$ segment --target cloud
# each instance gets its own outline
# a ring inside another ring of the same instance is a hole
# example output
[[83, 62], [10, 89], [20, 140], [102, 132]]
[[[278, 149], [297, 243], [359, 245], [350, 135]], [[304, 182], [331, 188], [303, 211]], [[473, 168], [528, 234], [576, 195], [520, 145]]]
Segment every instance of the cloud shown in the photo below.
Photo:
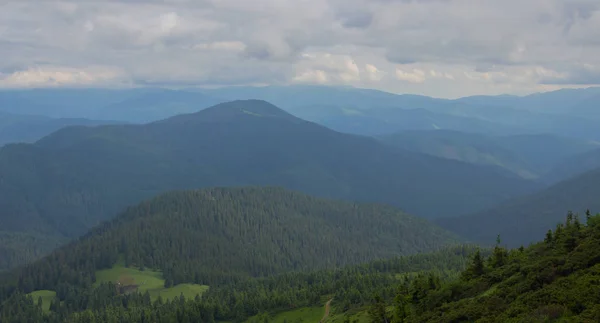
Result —
[[366, 86], [397, 92], [411, 92], [445, 97], [474, 94], [522, 93], [557, 86], [582, 86], [599, 84], [597, 68], [600, 64], [600, 2], [596, 0], [515, 0], [493, 1], [449, 0], [260, 0], [250, 1], [228, 0], [66, 0], [60, 1], [25, 0], [5, 2], [0, 13], [0, 72], [4, 81], [0, 86], [32, 86], [38, 84], [120, 85], [127, 80], [140, 84], [167, 84], [216, 85], [309, 83]]
[[346, 55], [340, 55], [328, 53], [307, 53], [303, 55], [303, 60], [297, 64], [296, 75], [293, 80], [300, 82], [306, 82], [314, 80], [315, 83], [323, 84], [328, 83], [340, 83], [347, 84], [359, 81], [361, 80], [361, 72], [355, 61], [350, 57]]
[[398, 68], [396, 70], [396, 78], [399, 80], [408, 82], [413, 83], [421, 83], [425, 82], [426, 78], [425, 72], [419, 69], [414, 69], [411, 71], [403, 71], [402, 69]]
[[31, 68], [24, 70], [16, 71], [10, 74], [4, 75], [0, 74], [0, 86], [8, 88], [33, 87], [54, 87], [61, 86], [102, 85], [120, 83], [125, 84], [124, 76], [122, 72], [113, 68], [107, 67], [90, 67], [83, 69], [77, 69], [66, 67], [41, 67], [39, 68]]
[[386, 73], [380, 70], [375, 66], [371, 64], [367, 64], [365, 65], [365, 69], [366, 75], [368, 80], [374, 82], [381, 81], [385, 74]]

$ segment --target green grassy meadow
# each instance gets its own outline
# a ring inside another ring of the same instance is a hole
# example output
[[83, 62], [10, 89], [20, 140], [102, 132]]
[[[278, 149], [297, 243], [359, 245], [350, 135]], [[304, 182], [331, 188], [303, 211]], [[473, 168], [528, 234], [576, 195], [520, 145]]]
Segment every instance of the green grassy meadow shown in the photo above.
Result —
[[49, 310], [51, 302], [55, 297], [56, 296], [56, 292], [49, 290], [40, 290], [27, 294], [31, 296], [32, 296], [33, 300], [36, 305], [40, 296], [42, 299], [42, 308], [44, 312], [50, 311]]
[[181, 284], [168, 288], [164, 287], [164, 280], [160, 271], [155, 271], [147, 269], [143, 271], [135, 268], [129, 268], [119, 264], [112, 267], [114, 268], [98, 271], [96, 273], [96, 286], [104, 282], [115, 282], [119, 281], [126, 285], [134, 284], [138, 286], [138, 291], [142, 293], [148, 291], [153, 301], [160, 296], [164, 299], [171, 299], [178, 297], [182, 294], [187, 298], [193, 298], [197, 295], [202, 294], [207, 291], [209, 287], [204, 285], [190, 284]]

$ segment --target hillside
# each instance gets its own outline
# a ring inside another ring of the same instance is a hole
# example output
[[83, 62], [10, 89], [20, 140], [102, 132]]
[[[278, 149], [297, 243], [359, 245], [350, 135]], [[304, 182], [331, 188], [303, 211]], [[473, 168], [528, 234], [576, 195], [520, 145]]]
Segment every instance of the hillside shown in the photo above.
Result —
[[432, 284], [426, 279], [420, 281], [416, 280], [395, 298], [394, 313], [406, 322], [591, 322], [600, 322], [600, 287], [598, 283], [600, 276], [600, 215], [594, 216], [588, 215], [587, 226], [582, 225], [579, 219], [569, 216], [565, 224], [561, 224], [552, 231], [548, 232], [544, 241], [526, 249], [508, 251], [500, 246], [496, 247], [491, 256], [487, 259], [476, 254], [468, 268], [464, 271], [460, 280], [446, 284]]
[[[600, 214], [593, 216], [588, 214], [584, 225], [578, 217], [569, 215], [566, 222], [547, 232], [543, 241], [529, 247], [510, 250], [503, 247], [501, 241], [491, 250], [480, 250], [471, 246], [462, 246], [441, 250], [433, 254], [422, 254], [380, 261], [334, 270], [289, 273], [260, 279], [250, 278], [210, 287], [203, 295], [193, 298], [181, 296], [172, 300], [151, 299], [148, 293], [122, 293], [112, 284], [103, 284], [93, 289], [76, 287], [65, 280], [61, 287], [70, 292], [53, 294], [53, 291], [39, 291], [26, 295], [18, 291], [10, 291], [2, 297], [4, 307], [0, 308], [0, 319], [36, 322], [88, 322], [92, 321], [129, 322], [149, 321], [218, 322], [290, 322], [301, 321], [302, 316], [318, 319], [326, 313], [325, 322], [436, 322], [596, 322], [600, 320], [600, 298], [598, 282], [600, 276]], [[49, 295], [52, 299], [48, 310], [44, 311], [44, 299], [40, 296], [39, 304], [29, 295]], [[6, 290], [7, 285], [0, 285], [0, 290]], [[47, 270], [53, 267], [39, 266]]]
[[583, 172], [590, 169], [576, 164], [574, 160], [599, 148], [600, 143], [589, 141], [546, 134], [532, 135], [495, 136], [444, 130], [436, 130], [432, 131], [406, 131], [378, 137], [383, 142], [397, 147], [438, 157], [457, 160], [480, 165], [494, 166], [504, 169], [524, 178], [539, 178], [545, 182], [550, 177], [562, 179], [571, 177], [569, 173], [555, 170], [559, 165], [569, 162], [573, 159], [572, 168]]
[[0, 112], [0, 146], [10, 143], [29, 143], [34, 142], [47, 135], [64, 127], [77, 125], [92, 126], [118, 123], [114, 121], [100, 121], [78, 118], [58, 118], [58, 119], [40, 116], [30, 115], [19, 115]]
[[554, 167], [545, 177], [545, 181], [549, 183], [555, 183], [567, 178], [570, 178], [586, 172], [600, 167], [600, 148], [595, 150], [581, 153], [571, 157]]
[[[176, 189], [192, 189], [215, 186], [265, 185], [280, 186], [319, 196], [393, 204], [412, 214], [431, 218], [469, 213], [489, 207], [503, 200], [536, 190], [536, 184], [506, 175], [493, 169], [440, 159], [390, 148], [370, 138], [342, 134], [297, 118], [263, 101], [228, 102], [193, 114], [183, 115], [145, 125], [116, 125], [91, 128], [73, 127], [63, 129], [31, 145], [7, 145], [0, 151], [0, 225], [6, 233], [33, 232], [53, 238], [75, 237], [100, 222], [114, 216], [123, 208], [163, 192]], [[23, 249], [35, 248], [26, 244]], [[31, 254], [21, 250], [20, 254]]]
[[471, 240], [491, 245], [498, 234], [511, 246], [527, 245], [563, 220], [565, 212], [570, 210], [577, 213], [583, 214], [587, 208], [594, 210], [600, 209], [600, 204], [598, 183], [600, 183], [600, 169], [596, 169], [571, 179], [560, 182], [542, 191], [525, 196], [516, 198], [484, 211], [469, 215], [451, 218], [442, 218], [435, 220], [438, 224], [445, 228]]
[[[25, 295], [22, 290], [11, 289], [20, 281], [14, 275], [0, 284], [0, 301], [4, 306], [0, 307], [0, 319], [12, 321], [20, 318], [30, 322], [69, 322], [90, 321], [92, 316], [98, 317], [96, 321], [111, 322], [117, 321], [138, 322], [145, 319], [154, 322], [182, 321], [181, 317], [189, 317], [189, 322], [264, 322], [265, 318], [281, 322], [286, 319], [293, 322], [301, 315], [318, 312], [317, 317], [322, 318], [326, 301], [335, 299], [336, 308], [342, 306], [347, 309], [358, 310], [369, 303], [374, 292], [392, 295], [404, 277], [412, 277], [415, 272], [431, 272], [447, 279], [458, 277], [459, 271], [466, 267], [469, 255], [475, 251], [475, 245], [461, 245], [430, 253], [399, 257], [336, 269], [305, 272], [293, 272], [262, 278], [241, 278], [203, 288], [202, 297], [183, 292], [173, 298], [161, 297], [153, 298], [150, 292], [143, 291], [147, 285], [140, 285], [137, 291], [121, 292], [117, 280], [104, 281], [106, 270], [96, 272], [96, 283], [81, 281], [73, 284], [65, 274], [59, 279], [58, 292], [51, 290], [39, 290]], [[48, 262], [43, 261], [27, 271], [31, 277], [45, 277], [55, 269]], [[141, 271], [129, 267], [128, 272], [135, 272], [136, 277], [143, 276], [152, 286], [158, 272], [148, 269]], [[166, 288], [170, 292], [189, 283]], [[41, 300], [41, 307], [37, 305]]]
[[[339, 267], [344, 265], [434, 250], [458, 242], [453, 235], [421, 219], [407, 215], [391, 207], [371, 204], [362, 204], [322, 199], [278, 188], [247, 188], [220, 188], [168, 193], [130, 208], [113, 220], [94, 229], [78, 240], [54, 252], [50, 256], [21, 272], [21, 286], [27, 293], [36, 290], [55, 290], [59, 282], [82, 283], [77, 277], [85, 272], [84, 276], [93, 277], [96, 270], [110, 268], [121, 259], [125, 266], [157, 269], [163, 273], [167, 285], [190, 283], [209, 285], [226, 282], [241, 276], [266, 276], [289, 271], [300, 271]], [[44, 279], [28, 279], [30, 273], [44, 267], [60, 268], [62, 278], [48, 274]]]

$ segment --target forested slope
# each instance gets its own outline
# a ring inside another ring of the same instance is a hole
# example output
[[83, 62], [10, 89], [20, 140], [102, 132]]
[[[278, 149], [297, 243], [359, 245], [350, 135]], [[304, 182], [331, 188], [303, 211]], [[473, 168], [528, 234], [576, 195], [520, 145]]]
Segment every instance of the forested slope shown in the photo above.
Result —
[[542, 191], [510, 200], [495, 207], [472, 215], [450, 218], [440, 218], [435, 221], [445, 228], [471, 240], [491, 245], [498, 233], [504, 238], [509, 246], [516, 247], [529, 244], [562, 221], [563, 217], [561, 210], [568, 210], [582, 214], [588, 208], [595, 210], [600, 208], [600, 186], [600, 169], [596, 169], [571, 179], [560, 182]]
[[332, 270], [288, 273], [265, 278], [249, 278], [232, 281], [221, 285], [211, 286], [208, 292], [193, 299], [182, 297], [177, 298], [173, 301], [158, 299], [152, 302], [147, 294], [135, 293], [121, 294], [114, 284], [104, 284], [92, 289], [88, 288], [79, 288], [68, 283], [59, 285], [61, 291], [53, 301], [49, 312], [42, 312], [35, 301], [21, 292], [16, 292], [2, 302], [4, 306], [0, 309], [0, 319], [15, 321], [40, 322], [138, 322], [143, 321], [158, 322], [264, 322], [273, 314], [310, 306], [323, 306], [322, 298], [335, 300], [337, 311], [359, 311], [369, 304], [375, 292], [386, 297], [393, 297], [400, 282], [418, 272], [435, 274], [443, 279], [457, 278], [460, 271], [466, 267], [469, 255], [475, 251], [475, 245], [463, 245], [440, 250], [434, 253], [413, 255], [384, 260]]
[[25, 292], [36, 290], [56, 290], [58, 284], [65, 283], [85, 287], [94, 280], [95, 271], [112, 267], [120, 259], [128, 266], [147, 267], [162, 271], [167, 285], [190, 283], [209, 285], [226, 282], [247, 276], [266, 276], [293, 270], [307, 270], [338, 267], [344, 265], [438, 249], [458, 241], [453, 235], [421, 219], [407, 215], [391, 207], [372, 204], [360, 204], [322, 199], [278, 188], [223, 188], [184, 192], [168, 193], [129, 209], [112, 221], [98, 227], [80, 239], [54, 252], [48, 257], [20, 271], [19, 286]]
[[3, 300], [0, 319], [16, 321], [23, 320], [30, 322], [144, 322], [268, 322], [274, 313], [323, 304], [325, 300], [333, 300], [331, 317], [348, 322], [359, 316], [369, 322], [420, 322], [598, 322], [600, 318], [600, 214], [593, 216], [588, 212], [585, 225], [576, 215], [568, 214], [566, 222], [547, 232], [544, 240], [529, 247], [507, 250], [500, 239], [493, 250], [480, 250], [470, 246], [455, 247], [427, 255], [417, 255], [344, 268], [339, 270], [304, 273], [292, 273], [259, 279], [242, 279], [211, 288], [209, 292], [193, 300], [182, 297], [173, 301], [156, 300], [152, 302], [148, 296], [136, 293], [120, 294], [113, 284], [104, 284], [95, 289], [73, 289], [54, 301], [50, 311], [44, 313], [30, 297], [18, 292]]
[[[280, 186], [320, 196], [392, 204], [412, 214], [431, 218], [469, 213], [489, 207], [501, 201], [537, 189], [536, 184], [506, 175], [496, 170], [389, 148], [370, 138], [343, 134], [297, 118], [264, 101], [249, 100], [226, 103], [192, 114], [184, 115], [145, 125], [119, 125], [90, 128], [74, 127], [63, 129], [31, 145], [8, 145], [0, 150], [0, 228], [4, 237], [20, 237], [14, 233], [30, 233], [49, 241], [57, 241], [78, 236], [93, 226], [114, 216], [125, 207], [169, 190], [222, 186], [265, 185]], [[0, 255], [38, 255], [54, 248], [54, 244], [43, 245], [48, 250], [39, 250], [26, 239], [7, 243]], [[13, 257], [2, 261], [10, 266], [33, 258]]]
[[462, 275], [461, 279], [448, 284], [430, 284], [425, 280], [420, 282], [416, 280], [401, 290], [396, 297], [394, 315], [402, 322], [433, 322], [437, 323], [452, 322], [600, 322], [600, 219], [600, 215], [592, 216], [588, 213], [586, 227], [577, 217], [570, 214], [565, 224], [559, 224], [554, 231], [547, 232], [544, 242], [538, 243], [529, 248], [509, 251], [499, 246], [495, 248], [491, 256], [487, 259], [476, 254], [468, 268]]

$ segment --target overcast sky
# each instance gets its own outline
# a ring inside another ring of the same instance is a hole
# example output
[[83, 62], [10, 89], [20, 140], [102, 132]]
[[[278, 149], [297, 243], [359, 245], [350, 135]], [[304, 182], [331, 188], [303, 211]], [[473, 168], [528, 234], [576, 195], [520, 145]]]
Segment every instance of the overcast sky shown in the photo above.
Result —
[[414, 93], [442, 97], [455, 97], [477, 94], [521, 94], [567, 87], [600, 85], [600, 0], [163, 0], [88, 0], [66, 1], [34, 0], [0, 1], [0, 87], [85, 86], [135, 86], [139, 85], [184, 86], [315, 84], [348, 85], [379, 89], [399, 93]]

